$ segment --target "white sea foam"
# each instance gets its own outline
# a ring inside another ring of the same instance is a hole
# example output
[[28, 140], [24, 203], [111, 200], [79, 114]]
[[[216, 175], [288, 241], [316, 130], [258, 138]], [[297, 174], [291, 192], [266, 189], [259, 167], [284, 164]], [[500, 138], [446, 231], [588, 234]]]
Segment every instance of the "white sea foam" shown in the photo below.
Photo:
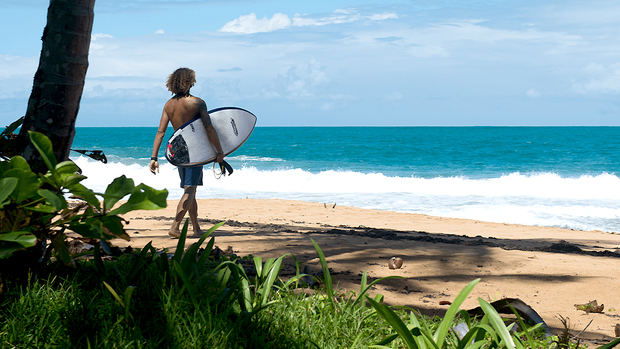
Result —
[[241, 155], [237, 156], [230, 156], [226, 158], [230, 160], [247, 161], [268, 162], [283, 162], [286, 160], [279, 158], [264, 157], [250, 156], [244, 155]]
[[[261, 170], [254, 167], [237, 168], [232, 176], [215, 179], [209, 166], [205, 166], [204, 185], [198, 192], [198, 197], [205, 198], [280, 198], [333, 203], [360, 207], [422, 213], [443, 216], [486, 220], [490, 221], [612, 231], [620, 231], [620, 179], [617, 175], [606, 173], [568, 178], [552, 173], [527, 174], [513, 173], [496, 178], [476, 179], [461, 177], [442, 177], [430, 178], [386, 176], [380, 173], [364, 173], [348, 171], [327, 171], [313, 173], [299, 169]], [[112, 179], [124, 174], [138, 183], [142, 182], [156, 188], [166, 188], [170, 191], [169, 198], [179, 198], [182, 193], [176, 168], [165, 162], [161, 163], [159, 175], [152, 175], [146, 166], [135, 164], [124, 164], [112, 161], [105, 165], [80, 156], [76, 161], [88, 178], [86, 184], [97, 191], [103, 192]]]

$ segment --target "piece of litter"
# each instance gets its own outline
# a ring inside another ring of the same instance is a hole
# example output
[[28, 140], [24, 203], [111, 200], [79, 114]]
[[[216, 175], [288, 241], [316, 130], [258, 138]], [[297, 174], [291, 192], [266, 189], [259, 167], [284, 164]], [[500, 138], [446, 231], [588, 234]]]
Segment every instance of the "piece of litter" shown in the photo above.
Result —
[[584, 304], [574, 304], [577, 310], [581, 310], [586, 312], [587, 313], [602, 313], [604, 309], [604, 304], [598, 305], [598, 304], [597, 300], [593, 300], [589, 302]]

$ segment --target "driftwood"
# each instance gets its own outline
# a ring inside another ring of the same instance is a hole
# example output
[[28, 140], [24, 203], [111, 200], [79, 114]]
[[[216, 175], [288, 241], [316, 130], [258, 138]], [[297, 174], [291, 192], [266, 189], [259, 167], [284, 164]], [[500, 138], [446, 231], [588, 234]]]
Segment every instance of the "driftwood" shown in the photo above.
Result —
[[[500, 314], [514, 314], [515, 311], [525, 322], [532, 324], [536, 324], [540, 323], [545, 332], [545, 336], [551, 336], [551, 332], [548, 326], [537, 312], [523, 301], [517, 298], [504, 298], [489, 304]], [[485, 314], [480, 306], [467, 311], [470, 316], [482, 316]]]

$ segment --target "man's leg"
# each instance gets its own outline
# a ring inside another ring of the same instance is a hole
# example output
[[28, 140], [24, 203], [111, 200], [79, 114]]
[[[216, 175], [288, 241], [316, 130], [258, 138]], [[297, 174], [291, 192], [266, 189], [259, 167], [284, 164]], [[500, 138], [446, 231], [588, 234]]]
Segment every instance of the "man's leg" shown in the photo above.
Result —
[[[179, 202], [177, 208], [177, 212], [175, 216], [175, 219], [169, 231], [170, 236], [178, 238], [180, 235], [179, 227], [186, 213], [190, 208], [195, 200], [196, 186], [186, 186], [184, 189], [184, 193]], [[191, 217], [191, 211], [190, 213], [190, 219]]]
[[189, 210], [188, 210], [190, 218], [190, 221], [192, 225], [194, 233], [194, 236], [201, 236], [202, 232], [199, 225], [197, 215], [197, 202], [195, 196], [195, 191], [194, 194], [191, 199], [189, 206]]

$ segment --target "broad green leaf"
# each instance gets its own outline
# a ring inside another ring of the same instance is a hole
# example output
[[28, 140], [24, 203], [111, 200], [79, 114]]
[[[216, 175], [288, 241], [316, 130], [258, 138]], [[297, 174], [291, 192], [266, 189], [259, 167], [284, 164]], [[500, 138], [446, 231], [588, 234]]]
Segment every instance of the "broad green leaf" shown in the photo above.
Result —
[[466, 285], [459, 294], [453, 302], [444, 316], [444, 317], [434, 335], [434, 339], [438, 347], [442, 347], [449, 330], [451, 327], [455, 316], [458, 312], [459, 308], [476, 285], [481, 279], [475, 279]]
[[125, 232], [122, 223], [122, 218], [115, 216], [98, 215], [84, 219], [79, 219], [81, 215], [76, 217], [73, 221], [69, 223], [69, 229], [84, 237], [107, 240], [114, 238], [121, 238], [126, 240], [130, 239]]
[[25, 249], [24, 248], [16, 244], [12, 243], [0, 243], [0, 259], [6, 259], [10, 257], [14, 252], [21, 250]]
[[124, 175], [119, 177], [114, 179], [107, 187], [104, 194], [104, 210], [107, 211], [111, 209], [118, 201], [127, 195], [131, 194], [135, 188], [133, 179], [128, 178]]
[[0, 178], [4, 178], [4, 172], [12, 168], [11, 164], [10, 166], [10, 161], [0, 161]]
[[503, 321], [500, 316], [494, 308], [487, 302], [480, 297], [478, 300], [481, 307], [484, 312], [488, 317], [491, 325], [502, 340], [508, 349], [516, 349], [516, 347], [512, 337]]
[[65, 188], [69, 188], [87, 178], [87, 177], [78, 173], [71, 173], [69, 174], [61, 174], [57, 175], [59, 184]]
[[105, 238], [121, 238], [129, 242], [129, 237], [125, 231], [123, 225], [123, 221], [121, 217], [113, 215], [106, 215], [98, 217], [104, 227], [104, 231], [106, 234]]
[[132, 192], [127, 202], [118, 207], [110, 212], [110, 214], [122, 214], [136, 210], [152, 210], [164, 208], [166, 207], [166, 200], [169, 192], [165, 189], [161, 190], [157, 190], [143, 184], [139, 184]]
[[76, 173], [80, 171], [80, 169], [73, 161], [69, 160], [58, 163], [57, 166], [56, 164], [55, 171], [60, 174]]
[[56, 213], [58, 210], [54, 206], [46, 204], [40, 204], [42, 205], [38, 205], [35, 207], [26, 207], [26, 210], [34, 212], [44, 213], [53, 214], [51, 213]]
[[98, 208], [100, 203], [95, 194], [92, 190], [87, 188], [83, 184], [77, 183], [67, 187], [73, 195], [82, 199], [91, 205]]
[[25, 171], [32, 172], [30, 167], [26, 160], [21, 156], [18, 155], [11, 158], [9, 164], [10, 162], [10, 167], [14, 169], [20, 169]]
[[29, 136], [31, 141], [35, 147], [38, 151], [49, 170], [54, 171], [56, 166], [57, 162], [56, 158], [53, 152], [52, 142], [50, 140], [47, 136], [41, 133], [34, 131], [28, 131]]
[[37, 192], [39, 195], [46, 199], [48, 203], [52, 205], [55, 209], [59, 211], [63, 209], [67, 208], [67, 203], [63, 196], [60, 194], [58, 194], [46, 189], [39, 189]]
[[26, 248], [34, 246], [36, 243], [36, 236], [29, 232], [23, 231], [18, 231], [16, 232], [0, 233], [0, 241], [5, 242], [9, 242], [18, 244], [23, 247]]
[[0, 208], [4, 205], [2, 204], [9, 196], [17, 186], [18, 182], [18, 179], [14, 177], [8, 177], [0, 179]]
[[396, 332], [405, 344], [407, 348], [419, 348], [411, 332], [403, 322], [394, 311], [384, 304], [379, 303], [369, 298], [368, 301], [371, 305], [377, 312]]
[[100, 239], [104, 237], [103, 236], [104, 231], [103, 226], [99, 220], [91, 219], [92, 220], [87, 220], [83, 222], [77, 221], [71, 222], [69, 225], [69, 229], [74, 232], [84, 237], [96, 239]]
[[29, 199], [38, 199], [39, 197], [37, 191], [40, 185], [40, 181], [36, 174], [35, 174], [29, 170], [25, 170], [20, 168], [12, 168], [14, 169], [7, 170], [4, 174], [5, 177], [13, 177], [18, 179], [17, 185], [14, 189], [10, 195], [11, 199], [18, 203], [22, 202]]

